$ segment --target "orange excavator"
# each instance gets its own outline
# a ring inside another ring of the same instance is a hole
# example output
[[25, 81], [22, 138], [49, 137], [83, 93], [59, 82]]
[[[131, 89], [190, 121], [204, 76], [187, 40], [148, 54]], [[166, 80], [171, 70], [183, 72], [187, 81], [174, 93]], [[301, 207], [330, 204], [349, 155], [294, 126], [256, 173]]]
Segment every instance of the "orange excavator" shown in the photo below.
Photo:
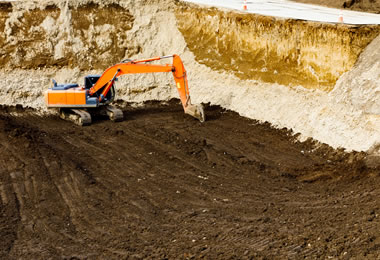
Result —
[[[58, 84], [53, 80], [54, 86], [45, 92], [45, 101], [48, 108], [59, 108], [61, 118], [72, 121], [79, 125], [90, 125], [92, 121], [91, 114], [97, 113], [108, 116], [113, 121], [119, 121], [123, 120], [123, 114], [121, 110], [111, 105], [115, 97], [115, 93], [114, 84], [118, 77], [125, 74], [149, 73], [162, 72], [172, 72], [180, 98], [185, 113], [190, 115], [198, 119], [202, 122], [206, 120], [202, 105], [194, 105], [191, 103], [186, 72], [182, 61], [178, 55], [172, 55], [140, 60], [125, 60], [106, 69], [102, 75], [89, 75], [85, 77], [84, 86], [80, 86], [77, 84]], [[172, 64], [161, 65], [159, 64], [149, 64], [149, 62], [161, 60], [167, 58], [173, 58]]]

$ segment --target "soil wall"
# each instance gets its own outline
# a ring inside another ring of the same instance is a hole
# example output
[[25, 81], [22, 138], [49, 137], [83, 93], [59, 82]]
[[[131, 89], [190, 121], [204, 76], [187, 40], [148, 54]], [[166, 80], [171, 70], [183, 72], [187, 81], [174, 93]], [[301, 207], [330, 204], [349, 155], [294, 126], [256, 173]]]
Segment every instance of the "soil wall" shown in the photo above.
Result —
[[[362, 51], [380, 32], [380, 26], [351, 26], [336, 24], [325, 24], [288, 19], [284, 19], [198, 7], [190, 4], [179, 3], [175, 9], [179, 29], [183, 35], [188, 48], [193, 52], [197, 61], [215, 70], [223, 70], [234, 74], [241, 79], [252, 79], [270, 83], [276, 83], [288, 86], [297, 86], [330, 91], [343, 73], [351, 69]], [[128, 33], [133, 27], [134, 18], [129, 9], [115, 3], [78, 2], [75, 6], [62, 3], [47, 4], [43, 9], [36, 6], [29, 9], [8, 3], [1, 4], [0, 9], [0, 49], [0, 67], [29, 69], [55, 67], [77, 68], [81, 70], [104, 69], [110, 65], [119, 62], [124, 56], [129, 57], [141, 52], [143, 46], [136, 46]]]
[[36, 6], [29, 9], [16, 5], [12, 7], [10, 3], [0, 5], [0, 46], [1, 50], [0, 57], [0, 67], [29, 69], [53, 67], [74, 67], [82, 70], [87, 69], [103, 69], [113, 63], [119, 62], [124, 55], [133, 53], [137, 51], [128, 47], [130, 42], [125, 33], [132, 28], [134, 18], [128, 10], [117, 4], [106, 4], [102, 6], [96, 3], [82, 3], [74, 8], [65, 3], [49, 4], [42, 9]]
[[236, 76], [242, 79], [258, 79], [264, 82], [293, 86], [300, 85], [304, 87], [330, 91], [334, 86], [338, 78], [345, 72], [351, 69], [362, 51], [380, 32], [380, 26], [351, 26], [339, 24], [327, 24], [289, 19], [282, 19], [258, 15], [202, 8], [190, 4], [181, 6], [176, 13], [180, 30], [183, 34], [189, 48], [195, 55], [197, 61], [217, 70], [224, 70], [235, 73]]

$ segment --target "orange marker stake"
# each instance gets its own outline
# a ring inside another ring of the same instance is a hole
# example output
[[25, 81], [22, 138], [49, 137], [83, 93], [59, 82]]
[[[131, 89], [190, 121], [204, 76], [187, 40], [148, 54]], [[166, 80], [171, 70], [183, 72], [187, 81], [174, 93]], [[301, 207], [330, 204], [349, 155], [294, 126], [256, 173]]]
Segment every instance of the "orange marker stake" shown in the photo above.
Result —
[[248, 1], [244, 0], [243, 5], [243, 10], [246, 11], [247, 11], [248, 7], [247, 9], [247, 2]]
[[343, 23], [344, 22], [343, 19], [343, 14], [341, 11], [339, 14], [338, 21], [339, 23]]

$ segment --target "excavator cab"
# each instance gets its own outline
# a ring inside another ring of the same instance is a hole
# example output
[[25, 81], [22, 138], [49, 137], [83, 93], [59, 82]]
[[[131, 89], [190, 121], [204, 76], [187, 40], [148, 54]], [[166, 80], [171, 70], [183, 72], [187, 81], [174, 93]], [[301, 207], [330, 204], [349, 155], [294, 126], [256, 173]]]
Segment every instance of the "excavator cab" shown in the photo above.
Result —
[[93, 87], [101, 76], [102, 75], [89, 75], [84, 78], [84, 83], [85, 89], [89, 89]]

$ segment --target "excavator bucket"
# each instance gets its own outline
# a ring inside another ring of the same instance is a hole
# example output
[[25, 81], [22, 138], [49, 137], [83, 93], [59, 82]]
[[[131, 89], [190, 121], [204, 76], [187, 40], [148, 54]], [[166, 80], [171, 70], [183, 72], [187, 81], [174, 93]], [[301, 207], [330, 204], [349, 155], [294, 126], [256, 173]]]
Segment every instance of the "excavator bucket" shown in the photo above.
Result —
[[191, 105], [187, 105], [187, 106], [184, 110], [185, 113], [190, 115], [197, 119], [201, 122], [205, 122], [205, 115], [204, 110], [202, 105], [195, 105], [189, 104]]
[[197, 119], [201, 122], [205, 122], [205, 115], [203, 107], [199, 104], [195, 105], [191, 104], [190, 95], [189, 91], [186, 71], [185, 69], [182, 61], [178, 55], [173, 55], [173, 65], [174, 69], [173, 74], [176, 84], [177, 88], [184, 110], [185, 113], [190, 115]]

